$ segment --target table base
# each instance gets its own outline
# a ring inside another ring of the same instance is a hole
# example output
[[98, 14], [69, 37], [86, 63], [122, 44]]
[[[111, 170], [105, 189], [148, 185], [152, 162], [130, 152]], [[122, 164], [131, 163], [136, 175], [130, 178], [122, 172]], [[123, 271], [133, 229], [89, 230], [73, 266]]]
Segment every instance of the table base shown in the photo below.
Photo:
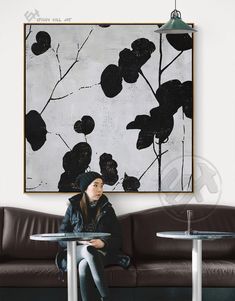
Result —
[[202, 240], [195, 239], [194, 241], [193, 239], [192, 256], [192, 301], [201, 301], [202, 299]]
[[77, 271], [76, 252], [76, 241], [68, 241], [67, 244], [67, 267], [68, 287], [68, 301], [77, 301], [78, 299], [78, 292], [77, 275]]

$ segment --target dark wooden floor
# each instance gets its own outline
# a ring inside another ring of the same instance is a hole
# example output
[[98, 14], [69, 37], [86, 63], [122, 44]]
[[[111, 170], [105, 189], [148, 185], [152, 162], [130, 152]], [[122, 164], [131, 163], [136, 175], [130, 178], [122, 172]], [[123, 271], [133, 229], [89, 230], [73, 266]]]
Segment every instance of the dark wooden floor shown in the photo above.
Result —
[[[111, 300], [114, 301], [192, 301], [192, 293], [191, 288], [169, 288], [165, 287], [157, 288], [147, 287], [149, 288], [111, 288]], [[0, 301], [67, 301], [67, 290], [63, 288], [0, 288]], [[203, 300], [208, 301], [235, 301], [235, 288], [203, 288]]]

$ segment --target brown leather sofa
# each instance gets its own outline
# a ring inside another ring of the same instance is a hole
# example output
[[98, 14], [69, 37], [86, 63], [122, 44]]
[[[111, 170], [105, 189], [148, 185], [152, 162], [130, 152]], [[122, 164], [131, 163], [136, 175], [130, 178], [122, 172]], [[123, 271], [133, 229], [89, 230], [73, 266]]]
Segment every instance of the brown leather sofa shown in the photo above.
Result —
[[[191, 241], [156, 238], [156, 231], [186, 230], [186, 209], [192, 209], [194, 214], [193, 219], [193, 229], [197, 230], [220, 231], [235, 231], [235, 207], [204, 205], [178, 205], [180, 206], [159, 207], [121, 216], [119, 218], [123, 231], [123, 251], [131, 257], [131, 266], [127, 269], [117, 266], [107, 267], [105, 273], [113, 295], [112, 300], [171, 300], [174, 295], [174, 300], [191, 300]], [[57, 232], [61, 221], [62, 217], [18, 208], [0, 207], [0, 301], [19, 300], [20, 293], [23, 300], [66, 300], [66, 280], [61, 282], [54, 260], [58, 248], [57, 243], [33, 241], [29, 239], [30, 234]], [[221, 300], [221, 293], [223, 296], [222, 300], [235, 300], [235, 239], [224, 239], [226, 240], [203, 241], [203, 284], [205, 288], [203, 293], [207, 296], [207, 300]], [[14, 288], [15, 294], [9, 288]], [[120, 293], [120, 287], [124, 293]]]

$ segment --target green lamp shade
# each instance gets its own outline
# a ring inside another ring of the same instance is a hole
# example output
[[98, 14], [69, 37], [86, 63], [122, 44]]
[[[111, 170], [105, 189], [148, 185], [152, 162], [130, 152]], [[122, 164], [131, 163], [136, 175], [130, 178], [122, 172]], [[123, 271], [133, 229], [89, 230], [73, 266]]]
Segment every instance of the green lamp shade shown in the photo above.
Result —
[[171, 14], [171, 18], [168, 22], [163, 25], [158, 29], [154, 32], [160, 33], [173, 34], [179, 34], [192, 33], [197, 31], [187, 24], [186, 23], [182, 21], [180, 12], [176, 10], [174, 10]]

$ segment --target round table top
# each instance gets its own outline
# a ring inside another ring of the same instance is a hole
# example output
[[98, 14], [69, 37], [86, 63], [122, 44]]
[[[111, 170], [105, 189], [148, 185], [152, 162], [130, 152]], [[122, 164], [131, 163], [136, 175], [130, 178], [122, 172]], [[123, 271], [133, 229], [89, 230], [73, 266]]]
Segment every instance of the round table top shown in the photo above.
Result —
[[98, 232], [100, 233], [94, 232], [82, 232], [76, 233], [70, 232], [72, 233], [47, 233], [30, 235], [30, 239], [32, 240], [45, 241], [88, 241], [92, 239], [96, 239], [110, 236], [112, 234], [108, 233], [104, 233]]
[[165, 232], [159, 232], [155, 234], [159, 237], [167, 238], [180, 239], [192, 240], [194, 239], [201, 240], [209, 240], [220, 239], [231, 238], [235, 238], [235, 232], [227, 232], [207, 231], [193, 231], [189, 233], [186, 231], [169, 231]]

